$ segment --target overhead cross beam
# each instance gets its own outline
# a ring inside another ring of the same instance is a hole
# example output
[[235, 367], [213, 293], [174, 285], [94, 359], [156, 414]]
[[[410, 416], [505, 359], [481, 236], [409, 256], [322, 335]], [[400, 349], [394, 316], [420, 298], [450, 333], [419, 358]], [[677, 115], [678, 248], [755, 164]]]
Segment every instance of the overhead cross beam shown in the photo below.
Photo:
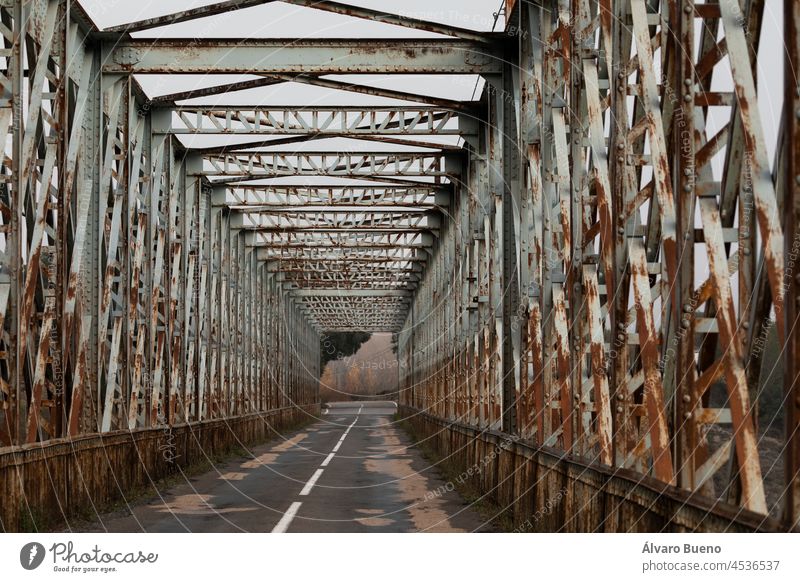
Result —
[[409, 188], [381, 187], [327, 187], [323, 186], [303, 187], [258, 186], [241, 186], [237, 187], [215, 187], [212, 197], [212, 203], [216, 206], [270, 208], [334, 207], [347, 206], [369, 208], [377, 206], [403, 207], [423, 209], [448, 206], [452, 196], [443, 188], [435, 186]]
[[416, 250], [411, 248], [395, 247], [384, 248], [354, 247], [305, 248], [301, 247], [285, 248], [266, 247], [257, 249], [258, 260], [267, 261], [275, 260], [289, 263], [296, 262], [313, 261], [352, 262], [356, 264], [360, 263], [379, 262], [425, 263], [429, 259], [422, 253], [417, 254]]
[[351, 82], [347, 82], [326, 78], [319, 75], [301, 74], [274, 74], [262, 76], [261, 78], [200, 88], [196, 88], [155, 97], [150, 101], [151, 105], [157, 107], [175, 107], [175, 102], [260, 88], [284, 82], [293, 82], [328, 89], [403, 101], [416, 102], [460, 112], [475, 113], [477, 105], [475, 101], [462, 101], [427, 95], [423, 92], [417, 93], [377, 87]]
[[327, 210], [308, 212], [289, 211], [285, 212], [276, 212], [271, 210], [264, 212], [241, 211], [233, 214], [231, 220], [231, 228], [257, 229], [262, 232], [268, 231], [291, 232], [307, 230], [312, 231], [325, 231], [344, 232], [351, 231], [362, 232], [378, 230], [393, 233], [411, 231], [429, 231], [438, 229], [440, 225], [438, 213], [411, 213], [406, 210], [352, 212]]
[[175, 109], [170, 127], [160, 128], [158, 133], [169, 133], [179, 135], [319, 135], [330, 134], [339, 137], [374, 135], [407, 135], [414, 136], [437, 135], [460, 135], [465, 132], [455, 112], [444, 109], [411, 106], [335, 107], [312, 106], [298, 107], [274, 105], [263, 106], [216, 105], [212, 107], [199, 107], [183, 106]]
[[244, 241], [247, 246], [260, 247], [269, 247], [278, 249], [285, 247], [334, 249], [404, 249], [429, 248], [433, 245], [435, 238], [432, 234], [423, 232], [413, 233], [380, 233], [360, 232], [348, 233], [274, 232], [256, 231], [245, 233]]
[[181, 40], [171, 39], [145, 39], [129, 40], [121, 39], [104, 45], [103, 72], [109, 74], [197, 74], [220, 73], [275, 75], [273, 74], [310, 74], [321, 75], [357, 73], [364, 74], [400, 73], [405, 74], [499, 74], [502, 70], [502, 56], [496, 45], [457, 40], [427, 40], [393, 39], [367, 40], [355, 39], [240, 39], [199, 39], [190, 45]]
[[345, 152], [317, 151], [319, 152], [265, 152], [219, 155], [210, 155], [205, 157], [208, 167], [197, 171], [194, 175], [203, 175], [210, 178], [231, 177], [254, 179], [287, 176], [320, 176], [364, 178], [397, 177], [425, 177], [444, 178], [456, 172], [454, 163], [448, 169], [444, 155], [436, 153], [356, 152]]

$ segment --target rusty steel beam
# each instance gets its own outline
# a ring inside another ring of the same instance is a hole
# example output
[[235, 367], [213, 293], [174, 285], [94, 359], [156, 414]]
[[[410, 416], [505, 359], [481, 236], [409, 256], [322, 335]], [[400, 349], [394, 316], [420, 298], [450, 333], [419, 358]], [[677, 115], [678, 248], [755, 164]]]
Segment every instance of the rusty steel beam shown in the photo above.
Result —
[[170, 108], [175, 106], [176, 102], [204, 97], [269, 86], [283, 82], [287, 83], [292, 82], [334, 90], [404, 101], [416, 102], [475, 115], [478, 103], [473, 101], [460, 101], [427, 95], [423, 92], [418, 93], [395, 90], [324, 78], [318, 75], [300, 74], [275, 74], [273, 75], [262, 75], [261, 78], [233, 83], [222, 84], [188, 90], [154, 97], [149, 102], [150, 106]]
[[283, 78], [271, 76], [234, 83], [228, 83], [192, 89], [153, 97], [146, 105], [159, 107], [163, 106], [170, 107], [174, 107], [176, 101], [181, 101], [188, 100], [240, 91], [269, 86], [284, 82]]
[[244, 153], [248, 151], [256, 151], [262, 148], [271, 147], [282, 147], [288, 145], [298, 144], [332, 138], [344, 138], [356, 140], [369, 144], [377, 143], [390, 144], [446, 152], [457, 152], [462, 151], [462, 146], [458, 143], [439, 143], [432, 141], [423, 141], [417, 137], [412, 139], [404, 136], [378, 135], [373, 134], [367, 135], [362, 134], [350, 135], [339, 133], [318, 133], [314, 134], [296, 134], [283, 137], [244, 142], [239, 142], [208, 147], [188, 147], [189, 152], [207, 155], [217, 155], [231, 153]]
[[407, 15], [395, 14], [365, 7], [361, 7], [328, 0], [286, 0], [291, 4], [358, 18], [372, 21], [445, 35], [472, 41], [488, 43], [492, 41], [491, 34], [482, 32], [420, 19]]
[[288, 176], [315, 176], [364, 178], [375, 179], [387, 177], [432, 177], [440, 179], [452, 176], [453, 172], [446, 163], [446, 157], [437, 153], [390, 153], [316, 151], [318, 152], [262, 152], [204, 157], [207, 165], [194, 171], [194, 175], [201, 175], [210, 178], [240, 178], [248, 180]]
[[389, 234], [403, 232], [425, 232], [436, 231], [441, 223], [437, 213], [427, 212], [423, 213], [413, 212], [404, 209], [398, 210], [353, 212], [328, 210], [307, 212], [276, 212], [272, 210], [261, 212], [248, 210], [235, 212], [232, 216], [230, 224], [231, 228], [265, 231], [291, 232], [298, 231], [329, 232], [367, 232], [380, 231]]
[[322, 75], [358, 73], [447, 74], [496, 74], [502, 70], [501, 57], [495, 45], [461, 40], [424, 40], [402, 39], [361, 40], [345, 39], [245, 39], [241, 40], [219, 39], [200, 39], [187, 48], [184, 40], [170, 39], [120, 39], [105, 45], [102, 71], [107, 74], [167, 74], [228, 73], [272, 75], [279, 74], [309, 74]]
[[422, 90], [420, 93], [375, 87], [363, 84], [339, 81], [322, 77], [317, 75], [299, 74], [295, 75], [284, 75], [278, 76], [285, 81], [295, 82], [323, 88], [350, 92], [360, 94], [399, 100], [424, 103], [430, 105], [467, 113], [475, 113], [478, 104], [473, 101], [460, 101], [427, 95]]
[[129, 23], [104, 29], [104, 32], [113, 33], [129, 33], [147, 30], [154, 28], [222, 14], [232, 11], [244, 9], [269, 3], [274, 0], [226, 0], [209, 5], [186, 10], [166, 15]]
[[392, 107], [336, 107], [256, 106], [215, 105], [211, 107], [182, 106], [173, 109], [173, 122], [166, 132], [178, 135], [319, 135], [330, 134], [343, 137], [365, 135], [460, 135], [464, 132], [454, 111], [427, 107], [400, 106]]
[[212, 205], [238, 208], [252, 208], [299, 209], [305, 207], [331, 207], [346, 206], [363, 208], [380, 207], [430, 209], [436, 207], [448, 207], [452, 196], [444, 189], [433, 186], [422, 186], [414, 188], [378, 187], [331, 187], [317, 186], [309, 187], [259, 186], [244, 186], [242, 187], [224, 187], [215, 189], [212, 195]]
[[[445, 35], [481, 42], [490, 42], [489, 35], [477, 31], [368, 8], [349, 5], [333, 1], [322, 0], [283, 0], [291, 4], [358, 18]], [[275, 0], [228, 0], [210, 5], [182, 11], [168, 15], [151, 18], [107, 28], [103, 32], [116, 33], [128, 33], [139, 32], [155, 28], [217, 15], [267, 4]]]

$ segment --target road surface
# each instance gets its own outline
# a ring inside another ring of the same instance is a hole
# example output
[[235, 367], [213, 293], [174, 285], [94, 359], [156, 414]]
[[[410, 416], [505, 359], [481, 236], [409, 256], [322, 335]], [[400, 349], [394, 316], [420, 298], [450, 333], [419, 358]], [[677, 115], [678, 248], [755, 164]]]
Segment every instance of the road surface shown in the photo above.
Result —
[[394, 402], [332, 403], [330, 410], [312, 425], [250, 450], [248, 455], [215, 465], [210, 471], [189, 478], [121, 510], [100, 516], [82, 531], [137, 532], [430, 532], [484, 531], [490, 529], [480, 517], [421, 455], [404, 432], [392, 423], [396, 408]]

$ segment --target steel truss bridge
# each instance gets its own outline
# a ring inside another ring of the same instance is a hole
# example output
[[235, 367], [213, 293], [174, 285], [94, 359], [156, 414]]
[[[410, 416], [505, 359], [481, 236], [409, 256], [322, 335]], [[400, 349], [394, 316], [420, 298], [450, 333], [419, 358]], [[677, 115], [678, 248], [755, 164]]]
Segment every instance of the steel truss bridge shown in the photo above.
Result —
[[[709, 1], [607, 0], [507, 1], [504, 31], [481, 32], [329, 1], [285, 0], [290, 4], [425, 31], [424, 39], [241, 39], [146, 37], [138, 33], [264, 4], [265, 0], [228, 1], [99, 31], [76, 1], [4, 0], [0, 2], [0, 136], [5, 136], [0, 193], [0, 457], [100, 436], [198, 425], [272, 411], [318, 406], [320, 339], [334, 330], [397, 333], [402, 407], [447, 423], [510, 436], [590, 467], [606, 467], [753, 515], [796, 527], [800, 518], [800, 266], [800, 40], [800, 3], [785, 0], [785, 89], [778, 139], [768, 141], [759, 110], [757, 57], [765, 11], [764, 0]], [[763, 393], [764, 338], [776, 333], [783, 378], [777, 493], [769, 496], [758, 410]], [[403, 104], [364, 106], [225, 104], [229, 93], [292, 83]], [[421, 86], [402, 91], [334, 80], [333, 75], [479, 75], [482, 88], [470, 102], [429, 96]], [[141, 76], [208, 74], [206, 87], [148, 98], [140, 84]], [[358, 140], [362, 148], [337, 151], [325, 146], [327, 139]], [[212, 81], [219, 74], [253, 76], [242, 81]], [[216, 96], [221, 104], [193, 105], [198, 99]]]

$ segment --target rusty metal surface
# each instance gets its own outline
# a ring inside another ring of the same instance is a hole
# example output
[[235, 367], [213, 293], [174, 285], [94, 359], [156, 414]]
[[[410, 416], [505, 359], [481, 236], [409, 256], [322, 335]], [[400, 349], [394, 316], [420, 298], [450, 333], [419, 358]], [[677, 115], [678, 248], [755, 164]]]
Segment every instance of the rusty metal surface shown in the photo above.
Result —
[[648, 532], [787, 532], [786, 524], [758, 513], [726, 505], [628, 469], [613, 468], [595, 463], [566, 459], [559, 449], [531, 445], [527, 442], [510, 440], [507, 434], [483, 430], [461, 423], [452, 423], [411, 408], [400, 408], [399, 415], [413, 427], [415, 435], [429, 443], [437, 459], [446, 459], [454, 467], [469, 467], [483, 459], [498, 459], [502, 467], [515, 467], [513, 471], [488, 469], [475, 474], [468, 484], [502, 508], [515, 530], [526, 533], [569, 532], [641, 533]]
[[[527, 239], [518, 241], [520, 288], [527, 290], [527, 300], [517, 312], [525, 324], [520, 396], [504, 393], [501, 410], [522, 419], [517, 433], [541, 445], [558, 447], [575, 456], [640, 473], [763, 514], [797, 516], [779, 493], [782, 489], [761, 465], [770, 452], [754, 414], [764, 388], [757, 345], [775, 329], [778, 341], [783, 343], [787, 302], [796, 307], [784, 271], [792, 261], [780, 215], [786, 161], [797, 141], [779, 136], [774, 168], [765, 159], [767, 144], [757, 111], [756, 57], [763, 5], [753, 2], [741, 15], [736, 4], [690, 7], [638, 0], [615, 3], [576, 0], [552, 6], [545, 2], [518, 6], [507, 15], [509, 31], [517, 26], [531, 33], [521, 39], [519, 80], [510, 97], [518, 105], [519, 149], [527, 153], [519, 220]], [[465, 319], [456, 352], [474, 353], [467, 361], [478, 387], [478, 413], [461, 416], [479, 429], [492, 425], [494, 408], [486, 402], [497, 371], [492, 355], [496, 342], [513, 337], [514, 327], [495, 331], [491, 307], [509, 299], [501, 290], [483, 282], [496, 280], [493, 245], [504, 235], [499, 224], [484, 220], [494, 210], [483, 193], [490, 187], [480, 169], [487, 159], [489, 175], [502, 165], [489, 143], [478, 140], [468, 163], [477, 170], [463, 173], [469, 193], [468, 213], [478, 221], [461, 248], [475, 248], [478, 268], [470, 273], [477, 285], [466, 308], [478, 321]], [[405, 403], [437, 415], [438, 382], [407, 373], [406, 387], [422, 397]], [[426, 272], [413, 303], [424, 316], [451, 284]], [[425, 345], [438, 328], [408, 321], [400, 337], [400, 346]], [[797, 451], [784, 450], [787, 487], [796, 487]], [[730, 91], [711, 89], [711, 76], [729, 74], [733, 80]], [[424, 354], [426, 377], [447, 364]], [[787, 397], [796, 392], [794, 367], [788, 363]], [[791, 416], [784, 437], [791, 448], [797, 416]], [[469, 398], [470, 386], [456, 384], [454, 398]], [[721, 177], [710, 168], [714, 156], [724, 159]], [[721, 124], [706, 122], [711, 107], [724, 118]], [[692, 50], [698, 23], [702, 23], [699, 54]], [[463, 251], [450, 268], [456, 273], [469, 256]], [[713, 444], [708, 434], [718, 429], [727, 437]], [[455, 199], [450, 208], [456, 211], [464, 202]], [[796, 85], [786, 88], [794, 100]]]
[[[622, 471], [648, 481], [647, 496], [661, 483], [672, 499], [704, 499], [718, 513], [740, 509], [797, 524], [800, 507], [798, 284], [798, 85], [797, 2], [786, 1], [784, 122], [774, 138], [761, 121], [757, 69], [765, 3], [576, 0], [504, 3], [505, 32], [476, 31], [334, 2], [291, 1], [298, 5], [449, 36], [430, 39], [133, 39], [129, 33], [255, 6], [261, 1], [226, 2], [102, 31], [92, 30], [84, 13], [65, 0], [5, 1], [0, 9], [0, 136], [5, 137], [0, 188], [0, 459], [13, 448], [122, 430], [144, 431], [249, 415], [318, 401], [320, 339], [328, 330], [396, 333], [402, 404], [444, 420], [509, 434], [569, 456], [544, 482], [589, 466], [594, 477], [576, 483], [575, 496], [610, 490], [616, 530], [627, 525], [608, 472]], [[348, 106], [181, 104], [186, 100], [295, 82], [325, 90], [403, 100], [406, 105]], [[773, 453], [758, 413], [765, 394], [763, 346], [772, 334], [782, 346], [785, 389], [782, 484], [762, 459]], [[468, 101], [429, 96], [422, 87], [382, 88], [322, 76], [353, 74], [482, 75], [483, 91]], [[209, 73], [208, 85], [146, 99], [135, 75]], [[567, 530], [596, 526], [592, 509], [560, 516]], [[213, 75], [238, 72], [261, 76], [225, 85]], [[362, 146], [345, 152], [327, 144], [343, 137]], [[656, 508], [642, 527], [662, 527], [663, 508]], [[515, 465], [503, 455], [494, 466], [500, 475]], [[520, 489], [505, 483], [501, 496]]]

